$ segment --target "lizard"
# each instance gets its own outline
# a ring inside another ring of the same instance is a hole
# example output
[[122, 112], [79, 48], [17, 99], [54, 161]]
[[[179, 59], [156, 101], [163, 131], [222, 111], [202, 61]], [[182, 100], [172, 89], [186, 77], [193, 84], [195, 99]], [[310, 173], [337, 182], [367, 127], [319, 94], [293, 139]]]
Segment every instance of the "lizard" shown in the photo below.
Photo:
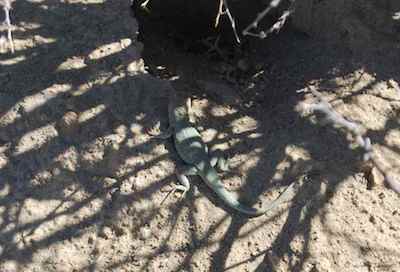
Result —
[[178, 190], [183, 191], [182, 197], [190, 188], [190, 183], [187, 176], [196, 175], [200, 176], [203, 181], [212, 189], [223, 202], [231, 208], [252, 217], [259, 216], [264, 214], [291, 198], [295, 192], [295, 182], [289, 185], [282, 194], [263, 208], [255, 208], [243, 205], [235, 196], [224, 187], [216, 170], [214, 167], [219, 160], [209, 158], [207, 145], [203, 141], [200, 133], [192, 124], [190, 120], [190, 98], [179, 97], [174, 89], [170, 89], [169, 94], [168, 115], [169, 123], [169, 127], [163, 138], [173, 137], [175, 148], [179, 156], [187, 166], [183, 171], [177, 171], [176, 175], [180, 183], [176, 185], [173, 191]]

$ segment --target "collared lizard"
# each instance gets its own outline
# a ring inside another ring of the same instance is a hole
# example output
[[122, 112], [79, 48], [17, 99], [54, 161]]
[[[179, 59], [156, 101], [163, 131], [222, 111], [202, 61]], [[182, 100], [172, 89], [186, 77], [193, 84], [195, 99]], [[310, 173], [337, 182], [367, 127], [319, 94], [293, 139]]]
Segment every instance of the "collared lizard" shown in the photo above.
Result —
[[187, 176], [192, 175], [198, 175], [218, 196], [226, 205], [242, 213], [252, 216], [259, 216], [265, 213], [291, 198], [295, 192], [295, 182], [288, 186], [280, 196], [271, 202], [265, 207], [260, 209], [246, 206], [240, 203], [234, 195], [225, 189], [214, 166], [218, 160], [210, 160], [208, 153], [208, 149], [206, 145], [203, 141], [199, 132], [190, 122], [190, 109], [186, 99], [179, 97], [173, 89], [169, 91], [169, 104], [168, 108], [169, 124], [169, 131], [166, 138], [173, 135], [176, 150], [180, 158], [187, 164], [187, 168], [183, 171], [177, 173], [177, 178], [181, 184], [176, 186], [175, 190], [183, 190], [183, 195], [190, 189], [190, 184]]

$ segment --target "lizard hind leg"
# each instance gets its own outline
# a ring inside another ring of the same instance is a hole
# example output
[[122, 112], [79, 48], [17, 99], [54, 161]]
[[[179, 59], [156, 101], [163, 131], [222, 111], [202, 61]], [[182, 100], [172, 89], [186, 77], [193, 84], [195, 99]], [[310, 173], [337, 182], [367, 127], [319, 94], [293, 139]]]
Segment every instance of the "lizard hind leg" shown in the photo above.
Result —
[[163, 199], [160, 204], [161, 205], [166, 201], [169, 196], [177, 191], [181, 191], [182, 193], [179, 199], [182, 199], [190, 189], [190, 183], [188, 178], [186, 177], [189, 175], [196, 175], [197, 171], [198, 170], [194, 167], [189, 167], [189, 166], [184, 169], [180, 170], [175, 173], [180, 184], [177, 184], [173, 185], [173, 187]]
[[226, 172], [230, 170], [230, 167], [226, 159], [222, 157], [215, 157], [211, 158], [210, 162], [212, 166], [217, 168], [219, 170], [223, 172]]
[[216, 167], [217, 169], [221, 171], [226, 172], [230, 170], [230, 167], [228, 161], [224, 158], [220, 152], [213, 152], [213, 154], [210, 159], [210, 163], [212, 167]]
[[190, 184], [189, 180], [187, 176], [193, 175], [197, 175], [198, 170], [195, 167], [191, 166], [186, 166], [185, 168], [176, 172], [176, 175], [178, 179], [180, 184], [175, 185], [173, 191], [180, 190], [178, 191], [182, 191], [181, 199], [183, 197], [184, 197], [187, 192], [190, 188]]

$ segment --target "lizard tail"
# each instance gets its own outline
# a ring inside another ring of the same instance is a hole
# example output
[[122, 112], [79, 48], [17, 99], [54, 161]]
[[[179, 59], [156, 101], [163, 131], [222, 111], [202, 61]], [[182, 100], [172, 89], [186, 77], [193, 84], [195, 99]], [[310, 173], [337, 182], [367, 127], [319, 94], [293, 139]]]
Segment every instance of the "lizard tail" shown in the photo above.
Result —
[[254, 217], [262, 215], [273, 209], [292, 198], [296, 192], [295, 188], [296, 183], [292, 183], [286, 188], [282, 194], [262, 208], [255, 208], [244, 205], [237, 200], [237, 198], [224, 187], [215, 169], [210, 165], [205, 167], [205, 171], [199, 171], [202, 173], [200, 175], [202, 179], [219, 197], [225, 204], [234, 209], [240, 212], [249, 216]]
[[262, 210], [246, 206], [240, 203], [234, 195], [228, 191], [226, 189], [223, 185], [215, 169], [210, 165], [205, 167], [204, 171], [199, 171], [199, 174], [204, 182], [212, 189], [225, 204], [234, 209], [240, 212], [250, 216], [259, 216], [265, 213], [267, 210]]

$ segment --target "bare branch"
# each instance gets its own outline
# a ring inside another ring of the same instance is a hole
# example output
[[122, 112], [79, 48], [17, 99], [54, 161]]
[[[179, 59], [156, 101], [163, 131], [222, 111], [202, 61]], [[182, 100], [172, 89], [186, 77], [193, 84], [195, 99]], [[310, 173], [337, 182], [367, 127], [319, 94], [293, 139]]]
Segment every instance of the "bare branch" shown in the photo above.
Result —
[[302, 103], [301, 106], [302, 110], [314, 112], [317, 111], [323, 113], [326, 121], [332, 124], [343, 128], [354, 136], [356, 143], [362, 148], [364, 153], [363, 158], [364, 161], [369, 161], [384, 175], [387, 185], [391, 188], [398, 193], [400, 193], [400, 182], [394, 179], [394, 177], [389, 174], [386, 168], [378, 158], [378, 156], [373, 152], [372, 147], [371, 141], [369, 137], [365, 137], [366, 129], [361, 125], [351, 121], [347, 120], [337, 112], [333, 108], [325, 98], [319, 92], [312, 88], [309, 89], [314, 96], [318, 98], [319, 102], [310, 104], [306, 103]]
[[225, 14], [224, 13], [223, 8], [223, 0], [220, 0], [219, 3], [218, 11], [217, 15], [215, 19], [215, 22], [214, 27], [216, 28], [218, 27], [221, 15]]
[[145, 1], [140, 5], [142, 9], [149, 13], [150, 13], [150, 11], [147, 6], [150, 1], [151, 0], [147, 0]]
[[294, 10], [294, 5], [295, 1], [292, 1], [289, 8], [285, 11], [275, 24], [270, 27], [267, 31], [263, 31], [263, 30], [257, 33], [253, 32], [251, 32], [252, 29], [256, 29], [257, 28], [260, 21], [272, 10], [278, 7], [280, 4], [282, 0], [273, 0], [262, 12], [258, 14], [254, 21], [245, 28], [242, 32], [242, 33], [245, 37], [246, 35], [261, 38], [259, 39], [263, 39], [265, 38], [270, 34], [274, 32], [278, 33], [283, 27], [285, 24], [287, 20], [293, 12]]
[[220, 0], [219, 5], [218, 13], [217, 13], [215, 21], [215, 27], [217, 27], [219, 23], [221, 15], [227, 15], [229, 19], [235, 36], [236, 42], [240, 44], [241, 42], [236, 29], [236, 24], [235, 20], [230, 11], [227, 0]]
[[236, 30], [236, 25], [235, 20], [232, 15], [229, 9], [227, 0], [223, 0], [224, 5], [225, 7], [225, 11], [228, 16], [229, 20], [230, 20], [231, 24], [235, 37], [236, 40], [239, 44], [240, 42], [240, 40]]
[[3, 23], [6, 27], [7, 31], [7, 37], [10, 48], [12, 53], [16, 52], [15, 51], [15, 49], [12, 36], [12, 28], [10, 16], [10, 10], [12, 9], [10, 0], [2, 0], [1, 2], [0, 0], [0, 5], [3, 6], [4, 14], [5, 14], [5, 18]]

